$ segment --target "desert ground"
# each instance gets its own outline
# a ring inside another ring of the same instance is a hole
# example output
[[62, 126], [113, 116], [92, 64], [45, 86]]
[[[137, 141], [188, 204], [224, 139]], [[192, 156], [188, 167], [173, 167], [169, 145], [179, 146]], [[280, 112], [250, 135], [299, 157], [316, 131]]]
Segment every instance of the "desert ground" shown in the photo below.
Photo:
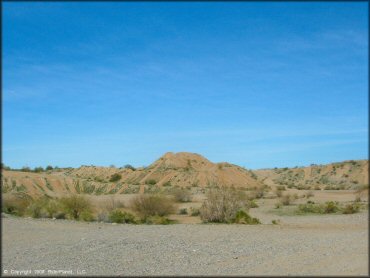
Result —
[[[277, 199], [257, 199], [259, 207], [250, 209], [250, 215], [260, 218], [262, 225], [221, 224], [201, 224], [200, 218], [175, 214], [169, 217], [185, 224], [159, 225], [138, 225], [80, 221], [24, 218], [3, 214], [2, 221], [2, 261], [2, 274], [12, 276], [20, 273], [15, 271], [30, 271], [30, 275], [41, 275], [34, 272], [42, 269], [49, 275], [111, 275], [273, 275], [368, 275], [368, 210], [364, 209], [355, 214], [295, 215], [288, 212], [296, 206], [286, 206], [283, 210], [274, 208]], [[342, 202], [349, 202], [355, 198], [355, 191], [317, 191], [310, 199], [316, 201], [332, 200]], [[178, 204], [179, 208], [199, 207], [204, 197], [200, 195], [194, 197], [192, 202]], [[106, 203], [112, 196], [89, 196], [96, 202]], [[115, 195], [116, 200], [127, 202], [136, 195]], [[274, 219], [280, 223], [275, 226], [270, 222]], [[362, 202], [367, 204], [366, 193]], [[67, 271], [65, 272], [47, 272], [50, 271]], [[305, 202], [303, 198], [296, 201]]]

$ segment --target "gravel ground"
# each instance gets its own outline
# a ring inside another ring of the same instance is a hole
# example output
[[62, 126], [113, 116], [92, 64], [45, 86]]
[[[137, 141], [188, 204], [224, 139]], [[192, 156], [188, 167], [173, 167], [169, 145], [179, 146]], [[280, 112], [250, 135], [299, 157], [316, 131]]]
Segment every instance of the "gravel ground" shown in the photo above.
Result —
[[14, 271], [30, 271], [30, 275], [36, 275], [35, 270], [44, 270], [46, 274], [51, 270], [64, 270], [69, 275], [164, 275], [368, 275], [368, 237], [367, 212], [353, 215], [319, 216], [304, 216], [297, 224], [289, 223], [278, 225], [262, 225], [250, 226], [246, 225], [180, 224], [162, 226], [158, 225], [116, 225], [104, 223], [86, 223], [63, 220], [46, 220], [9, 217], [2, 218], [2, 275], [18, 274]]

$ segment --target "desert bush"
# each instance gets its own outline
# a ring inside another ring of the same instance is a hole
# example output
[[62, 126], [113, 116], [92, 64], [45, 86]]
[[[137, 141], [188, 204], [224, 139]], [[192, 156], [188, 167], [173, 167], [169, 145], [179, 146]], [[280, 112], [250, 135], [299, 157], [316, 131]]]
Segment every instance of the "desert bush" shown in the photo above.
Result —
[[34, 218], [49, 218], [53, 217], [53, 214], [57, 212], [57, 205], [56, 201], [52, 200], [50, 200], [50, 198], [44, 196], [31, 202], [29, 206], [27, 207], [26, 214], [29, 215]]
[[127, 212], [123, 212], [117, 209], [115, 209], [109, 213], [109, 220], [114, 223], [130, 223], [134, 224], [136, 223], [135, 218], [135, 216]]
[[186, 208], [182, 208], [179, 210], [179, 214], [182, 215], [187, 215], [188, 213], [187, 209]]
[[[317, 213], [321, 214], [334, 213], [341, 211], [344, 213], [344, 212], [346, 208], [341, 208], [337, 202], [330, 201], [323, 204], [316, 204], [313, 202], [305, 204], [300, 204], [298, 207], [298, 213]], [[349, 213], [350, 212], [352, 208], [348, 207], [347, 209]]]
[[155, 216], [149, 216], [142, 220], [143, 223], [148, 224], [162, 225], [166, 225], [175, 223], [176, 222], [165, 217], [157, 215], [153, 215]]
[[200, 210], [195, 208], [191, 208], [191, 214], [189, 215], [194, 216], [199, 216], [200, 214]]
[[25, 213], [27, 208], [31, 203], [32, 202], [32, 198], [28, 195], [24, 193], [15, 193], [17, 194], [6, 195], [2, 196], [2, 212], [19, 216], [23, 216]]
[[248, 208], [258, 208], [259, 207], [257, 203], [256, 204], [255, 200], [248, 200], [247, 204]]
[[95, 221], [95, 219], [91, 211], [87, 210], [83, 210], [80, 214], [79, 218], [80, 220], [88, 222]]
[[275, 192], [276, 196], [280, 198], [281, 196], [282, 198], [282, 192], [283, 194], [282, 190], [276, 190]]
[[92, 210], [92, 206], [90, 202], [84, 197], [79, 195], [72, 195], [70, 196], [61, 198], [60, 200], [60, 204], [63, 211], [64, 212], [71, 218], [75, 219], [79, 219], [80, 215], [83, 211], [90, 211]]
[[190, 202], [192, 198], [191, 199], [191, 194], [189, 190], [182, 189], [178, 188], [174, 188], [171, 193], [174, 197], [175, 201], [180, 202]]
[[330, 202], [326, 202], [324, 208], [324, 212], [327, 213], [334, 213], [340, 210], [339, 209], [337, 202], [329, 201]]
[[283, 206], [281, 202], [277, 202], [275, 205], [275, 209], [278, 209], [282, 207]]
[[272, 224], [276, 225], [280, 224], [280, 220], [273, 219], [271, 222], [272, 222]]
[[39, 172], [43, 172], [44, 171], [43, 167], [35, 167], [34, 170], [34, 172], [39, 173]]
[[261, 188], [259, 189], [257, 189], [255, 193], [256, 193], [256, 198], [258, 199], [263, 198], [265, 194], [265, 190]]
[[98, 213], [97, 216], [97, 221], [102, 222], [110, 222], [109, 216], [107, 212], [106, 211], [102, 211]]
[[134, 172], [136, 169], [136, 168], [129, 164], [128, 164], [124, 166], [124, 168], [133, 170]]
[[287, 195], [283, 195], [281, 198], [281, 204], [285, 206], [286, 206], [290, 205], [293, 201], [293, 196], [289, 195], [291, 194], [285, 194]]
[[124, 208], [125, 206], [124, 202], [116, 199], [114, 195], [110, 196], [110, 197], [105, 204], [105, 207], [104, 207], [107, 211], [111, 211], [120, 208]]
[[239, 210], [236, 214], [234, 218], [233, 218], [231, 222], [233, 223], [242, 224], [260, 224], [260, 223], [259, 219], [251, 217], [248, 213], [242, 210]]
[[147, 180], [146, 179], [145, 184], [150, 185], [154, 185], [158, 182], [157, 181], [153, 179], [148, 179], [150, 180]]
[[308, 191], [306, 194], [306, 197], [307, 199], [314, 196], [314, 193], [312, 191]]
[[175, 208], [172, 200], [164, 196], [160, 195], [151, 195], [143, 194], [145, 195], [140, 195], [134, 198], [131, 203], [131, 208], [136, 212], [142, 217], [145, 218], [156, 215], [160, 216], [164, 216], [173, 213]]
[[345, 214], [351, 214], [356, 213], [360, 211], [360, 205], [355, 203], [356, 204], [348, 204], [342, 209], [342, 213]]
[[200, 209], [200, 216], [203, 222], [213, 222], [228, 223], [234, 218], [236, 214], [239, 210], [248, 209], [247, 204], [247, 197], [244, 191], [238, 191], [234, 189], [223, 187], [219, 189], [211, 189], [207, 194], [207, 199], [203, 203]]
[[317, 205], [310, 203], [306, 203], [308, 204], [300, 204], [298, 207], [298, 213], [317, 213], [321, 214], [324, 213], [323, 207], [319, 205]]
[[119, 181], [122, 177], [120, 174], [116, 173], [112, 175], [109, 180], [110, 182], [114, 182]]
[[277, 190], [284, 191], [286, 190], [285, 186], [281, 185], [280, 185], [276, 187]]
[[163, 183], [163, 186], [166, 187], [171, 187], [171, 182], [169, 181], [165, 181], [167, 182]]

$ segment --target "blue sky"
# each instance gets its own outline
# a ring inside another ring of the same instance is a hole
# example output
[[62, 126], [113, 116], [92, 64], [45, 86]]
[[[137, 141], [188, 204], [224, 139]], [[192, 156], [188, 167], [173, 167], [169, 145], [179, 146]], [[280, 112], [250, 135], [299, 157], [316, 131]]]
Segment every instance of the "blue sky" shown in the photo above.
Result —
[[226, 161], [253, 169], [327, 163], [351, 159], [368, 159], [368, 4], [364, 2], [301, 2], [259, 2], [214, 2], [159, 2], [155, 3], [141, 2], [90, 3], [66, 2], [27, 3], [7, 2], [3, 4], [3, 133], [3, 162], [11, 167], [56, 165], [60, 167], [87, 165], [120, 166], [130, 163], [135, 166], [148, 165], [165, 153], [183, 151], [198, 153], [215, 162]]

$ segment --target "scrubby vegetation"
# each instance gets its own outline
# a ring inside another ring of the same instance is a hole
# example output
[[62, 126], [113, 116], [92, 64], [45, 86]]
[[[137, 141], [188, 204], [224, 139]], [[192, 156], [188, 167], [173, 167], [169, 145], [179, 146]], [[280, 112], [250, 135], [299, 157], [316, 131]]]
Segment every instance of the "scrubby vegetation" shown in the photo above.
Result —
[[175, 201], [180, 202], [190, 202], [192, 198], [191, 197], [191, 192], [189, 190], [178, 188], [174, 188], [171, 192], [171, 193], [174, 197]]
[[72, 195], [70, 196], [61, 198], [60, 200], [60, 204], [62, 208], [66, 213], [68, 217], [73, 219], [78, 220], [82, 212], [86, 213], [85, 214], [92, 211], [92, 204], [84, 197], [80, 195]]
[[127, 223], [136, 224], [135, 216], [134, 215], [127, 212], [123, 212], [118, 209], [115, 209], [111, 211], [109, 215], [109, 220], [114, 223]]
[[172, 200], [170, 198], [158, 194], [154, 195], [148, 194], [143, 194], [145, 195], [140, 195], [134, 198], [131, 203], [131, 208], [137, 213], [144, 219], [145, 219], [151, 216], [165, 216], [175, 212], [175, 207]]
[[309, 201], [305, 204], [300, 204], [296, 212], [299, 214], [305, 213], [322, 214], [329, 214], [336, 213], [351, 214], [356, 213], [360, 211], [361, 205], [358, 203], [353, 203], [342, 205], [341, 205], [337, 202], [329, 201], [323, 204], [316, 204], [311, 201]]
[[121, 180], [122, 176], [120, 174], [116, 173], [112, 175], [109, 180], [111, 182], [115, 182]]
[[230, 223], [241, 223], [250, 224], [258, 221], [257, 219], [251, 218], [245, 211], [249, 210], [248, 204], [248, 200], [247, 196], [244, 191], [240, 191], [230, 188], [223, 187], [219, 188], [215, 188], [207, 192], [207, 199], [203, 203], [200, 209], [200, 216], [203, 222]]

